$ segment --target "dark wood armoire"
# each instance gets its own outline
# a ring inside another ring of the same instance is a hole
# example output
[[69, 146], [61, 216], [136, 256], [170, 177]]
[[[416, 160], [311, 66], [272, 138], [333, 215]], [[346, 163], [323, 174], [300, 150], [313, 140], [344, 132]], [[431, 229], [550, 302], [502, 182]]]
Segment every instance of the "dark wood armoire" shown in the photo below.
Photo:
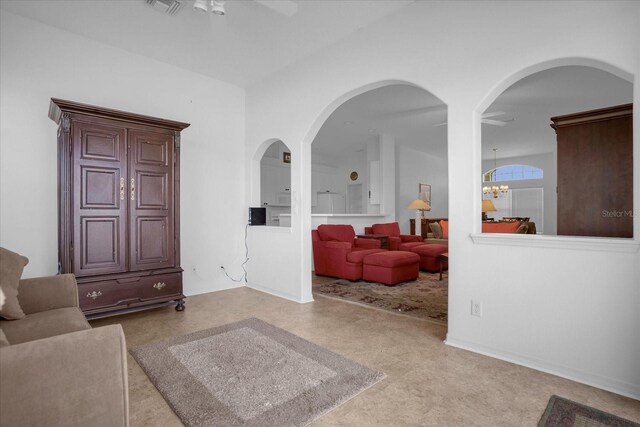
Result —
[[633, 237], [633, 152], [632, 129], [632, 104], [618, 106], [550, 118], [557, 135], [557, 235], [611, 237]]
[[92, 106], [58, 99], [51, 99], [49, 117], [58, 124], [59, 273], [74, 273], [77, 279], [80, 305], [86, 316], [92, 318], [149, 308], [175, 301], [177, 311], [184, 309], [179, 237], [180, 132], [189, 124]]

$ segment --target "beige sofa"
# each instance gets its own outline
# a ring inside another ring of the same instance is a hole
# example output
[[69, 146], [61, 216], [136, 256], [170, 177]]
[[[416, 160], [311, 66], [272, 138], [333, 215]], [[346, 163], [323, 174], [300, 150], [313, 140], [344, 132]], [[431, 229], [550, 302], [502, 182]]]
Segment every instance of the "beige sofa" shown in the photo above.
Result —
[[0, 320], [0, 426], [128, 426], [128, 415], [127, 355], [124, 335], [120, 325], [113, 325], [92, 329], [79, 308], [76, 282], [74, 275], [57, 276], [20, 280], [17, 297], [21, 308], [26, 316], [17, 320]]

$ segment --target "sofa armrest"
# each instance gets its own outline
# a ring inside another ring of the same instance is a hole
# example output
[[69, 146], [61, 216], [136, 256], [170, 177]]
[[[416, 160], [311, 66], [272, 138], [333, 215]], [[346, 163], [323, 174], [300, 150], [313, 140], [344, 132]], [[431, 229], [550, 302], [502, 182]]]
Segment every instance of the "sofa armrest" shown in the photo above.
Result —
[[109, 325], [4, 347], [0, 349], [0, 395], [0, 424], [9, 426], [44, 425], [48, 426], [95, 425], [128, 426], [128, 400], [127, 355], [125, 340], [121, 325]]
[[18, 299], [21, 307], [26, 314], [36, 313], [53, 309], [69, 307], [79, 307], [78, 298], [78, 290], [74, 274], [65, 274], [61, 275], [24, 279], [20, 280], [18, 291]]

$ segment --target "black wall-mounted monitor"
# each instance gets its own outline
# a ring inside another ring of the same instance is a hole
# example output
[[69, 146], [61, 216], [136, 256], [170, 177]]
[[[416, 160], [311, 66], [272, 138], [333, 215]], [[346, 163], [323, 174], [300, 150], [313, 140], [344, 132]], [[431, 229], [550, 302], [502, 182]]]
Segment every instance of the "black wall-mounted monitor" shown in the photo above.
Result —
[[249, 225], [255, 226], [262, 225], [266, 225], [266, 207], [249, 207]]

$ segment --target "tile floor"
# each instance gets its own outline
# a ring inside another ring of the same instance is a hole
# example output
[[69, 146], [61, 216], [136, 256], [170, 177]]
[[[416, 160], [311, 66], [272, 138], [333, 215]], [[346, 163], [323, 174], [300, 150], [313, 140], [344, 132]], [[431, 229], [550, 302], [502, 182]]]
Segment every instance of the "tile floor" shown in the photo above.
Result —
[[[319, 297], [312, 304], [299, 304], [247, 288], [240, 288], [190, 297], [185, 312], [177, 312], [171, 307], [92, 321], [93, 327], [120, 322], [124, 330], [128, 348], [252, 317], [256, 317], [386, 374], [385, 379], [314, 422], [317, 426], [536, 426], [550, 396], [554, 394], [595, 407], [640, 423], [640, 402], [568, 380], [445, 345], [446, 327], [420, 320]], [[134, 360], [129, 355], [130, 420], [132, 426], [180, 426], [180, 422]]]

